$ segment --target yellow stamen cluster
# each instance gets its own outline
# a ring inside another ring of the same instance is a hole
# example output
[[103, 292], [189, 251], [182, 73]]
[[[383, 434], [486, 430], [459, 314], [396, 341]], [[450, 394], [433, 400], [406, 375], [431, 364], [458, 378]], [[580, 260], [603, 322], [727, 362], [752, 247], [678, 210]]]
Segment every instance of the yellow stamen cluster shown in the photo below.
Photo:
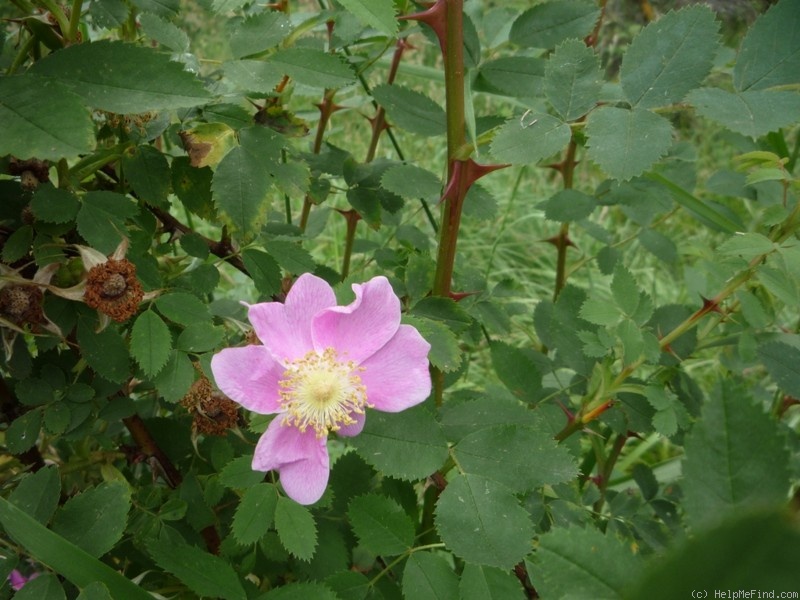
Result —
[[304, 433], [309, 426], [314, 429], [318, 438], [326, 436], [329, 431], [337, 431], [343, 426], [356, 423], [351, 414], [364, 414], [364, 408], [368, 406], [366, 388], [357, 373], [361, 370], [354, 362], [340, 360], [335, 349], [327, 348], [321, 354], [315, 351], [311, 351], [301, 358], [289, 362], [280, 382], [281, 404], [285, 411], [282, 424], [294, 426]]

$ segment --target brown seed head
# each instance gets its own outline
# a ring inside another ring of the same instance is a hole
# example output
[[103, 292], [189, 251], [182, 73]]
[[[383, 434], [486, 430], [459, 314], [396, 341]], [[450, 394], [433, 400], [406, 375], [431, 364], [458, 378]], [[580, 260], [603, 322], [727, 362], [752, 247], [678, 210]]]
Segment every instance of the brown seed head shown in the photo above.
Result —
[[107, 315], [117, 322], [123, 322], [136, 313], [144, 294], [136, 275], [136, 267], [126, 259], [118, 260], [110, 259], [104, 263], [92, 267], [87, 276], [84, 300], [88, 306]]
[[43, 292], [38, 287], [31, 285], [11, 285], [0, 290], [0, 313], [8, 319], [18, 325], [29, 324], [36, 325], [44, 322], [42, 306]]

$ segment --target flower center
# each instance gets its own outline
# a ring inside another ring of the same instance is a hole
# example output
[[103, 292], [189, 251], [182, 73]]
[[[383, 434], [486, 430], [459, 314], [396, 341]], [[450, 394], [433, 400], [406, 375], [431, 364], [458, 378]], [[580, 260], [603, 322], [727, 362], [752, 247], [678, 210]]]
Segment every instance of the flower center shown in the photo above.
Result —
[[324, 437], [330, 431], [338, 431], [342, 426], [356, 423], [353, 414], [363, 414], [367, 401], [366, 388], [356, 373], [360, 370], [353, 361], [340, 361], [334, 348], [327, 348], [322, 354], [312, 351], [299, 359], [289, 362], [280, 382], [281, 403], [285, 411], [282, 424], [295, 426], [303, 433], [309, 426], [315, 430], [317, 437]]

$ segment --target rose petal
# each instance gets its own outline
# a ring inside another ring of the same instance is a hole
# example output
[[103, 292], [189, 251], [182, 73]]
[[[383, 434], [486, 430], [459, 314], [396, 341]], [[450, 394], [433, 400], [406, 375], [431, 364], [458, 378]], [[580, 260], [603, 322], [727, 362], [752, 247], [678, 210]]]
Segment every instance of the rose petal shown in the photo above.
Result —
[[351, 413], [351, 417], [355, 420], [354, 424], [341, 426], [339, 430], [336, 431], [337, 435], [345, 437], [353, 437], [360, 434], [364, 427], [366, 414]]
[[270, 424], [256, 446], [252, 466], [253, 470], [262, 471], [277, 470], [280, 474], [280, 481], [287, 495], [298, 503], [306, 505], [312, 504], [321, 498], [326, 488], [329, 476], [329, 459], [325, 437], [319, 439], [312, 428], [303, 433], [294, 427], [282, 424], [283, 417], [279, 414]]
[[335, 295], [330, 285], [322, 279], [310, 274], [303, 274], [295, 282], [287, 295], [285, 303], [274, 302], [254, 304], [249, 307], [248, 316], [257, 336], [279, 361], [290, 361], [302, 357], [314, 348], [312, 340], [311, 325], [313, 317], [322, 310], [336, 305]]
[[223, 349], [212, 357], [211, 369], [218, 388], [229, 397], [247, 409], [262, 414], [272, 414], [281, 411], [279, 391], [279, 383], [284, 372], [284, 367], [276, 361], [266, 348], [262, 346], [251, 345], [245, 347]]
[[400, 323], [400, 302], [387, 279], [381, 276], [372, 279], [364, 284], [353, 284], [356, 298], [352, 303], [346, 306], [328, 308], [320, 312], [312, 321], [312, 332], [315, 348], [320, 351], [330, 348], [337, 350], [339, 356], [358, 364], [372, 355], [388, 342], [396, 333]]
[[431, 390], [428, 356], [430, 345], [415, 328], [409, 325], [400, 325], [396, 335], [379, 350], [359, 366], [364, 369], [359, 375], [367, 390], [368, 403], [378, 410], [388, 412], [397, 412], [423, 402], [430, 394]]

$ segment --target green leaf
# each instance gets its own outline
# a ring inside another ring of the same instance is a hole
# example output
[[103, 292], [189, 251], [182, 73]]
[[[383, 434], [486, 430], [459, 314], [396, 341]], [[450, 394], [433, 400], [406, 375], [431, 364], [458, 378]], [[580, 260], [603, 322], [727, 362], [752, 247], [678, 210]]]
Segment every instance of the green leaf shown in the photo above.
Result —
[[107, 191], [93, 191], [85, 194], [82, 200], [80, 210], [77, 216], [77, 227], [80, 234], [91, 246], [99, 250], [104, 254], [110, 255], [119, 244], [122, 238], [126, 236], [125, 220], [138, 214], [138, 207], [123, 195]]
[[28, 581], [21, 590], [14, 594], [14, 600], [66, 600], [66, 596], [64, 590], [56, 576], [50, 573], [43, 573], [35, 578]]
[[167, 197], [170, 191], [171, 175], [170, 168], [166, 158], [156, 147], [148, 146], [137, 146], [132, 155], [124, 154], [122, 163], [125, 177], [130, 184], [137, 197], [152, 205], [164, 208], [167, 206]]
[[319, 600], [341, 600], [344, 596], [340, 597], [324, 584], [315, 582], [293, 582], [273, 589], [264, 595], [257, 597], [261, 600], [306, 600], [310, 599]]
[[316, 264], [308, 251], [295, 242], [278, 240], [273, 240], [267, 243], [266, 248], [269, 253], [285, 271], [291, 274], [298, 275], [308, 272], [313, 272], [316, 268]]
[[565, 189], [558, 192], [538, 206], [545, 210], [545, 218], [553, 221], [564, 222], [580, 221], [588, 217], [597, 205], [597, 201], [593, 197], [573, 189]]
[[[514, 492], [525, 492], [544, 485], [553, 485], [571, 480], [577, 475], [577, 467], [573, 458], [565, 447], [559, 447], [553, 438], [551, 433], [527, 426], [499, 425], [478, 430], [464, 437], [454, 449], [455, 458], [465, 473], [476, 475], [499, 482]], [[531, 461], [535, 464], [536, 468], [530, 468]]]
[[92, 582], [81, 590], [81, 593], [77, 596], [76, 600], [113, 600], [113, 599], [107, 586], [100, 582]]
[[[352, 438], [351, 443], [364, 460], [386, 475], [411, 481], [427, 477], [443, 464], [447, 456], [447, 443], [439, 426], [432, 414], [424, 406], [418, 406], [399, 413], [388, 413], [368, 411], [364, 430], [359, 436]], [[408, 460], [413, 455], [414, 461]]]
[[398, 127], [423, 136], [432, 136], [444, 134], [446, 130], [445, 114], [441, 106], [424, 94], [399, 85], [380, 84], [372, 89], [372, 96], [385, 110], [389, 121]]
[[777, 383], [779, 388], [787, 394], [796, 398], [800, 398], [800, 348], [778, 341], [773, 341], [762, 344], [758, 347], [758, 357], [762, 361], [773, 380]]
[[186, 53], [189, 51], [190, 41], [188, 35], [182, 30], [172, 23], [154, 14], [146, 14], [139, 15], [138, 19], [143, 31], [149, 38], [170, 49], [177, 53]]
[[183, 398], [194, 381], [195, 371], [189, 358], [182, 352], [176, 351], [172, 351], [165, 365], [153, 380], [153, 383], [160, 394], [168, 402], [177, 402]]
[[56, 161], [62, 158], [71, 159], [83, 154], [91, 152], [95, 145], [94, 128], [90, 114], [79, 97], [57, 82], [27, 74], [0, 78], [0, 121], [3, 131], [0, 141], [0, 156], [12, 155], [20, 159], [35, 158]]
[[90, 43], [76, 44], [49, 55], [37, 62], [31, 69], [32, 73], [54, 79], [82, 98], [91, 107], [120, 114], [139, 113], [155, 110], [196, 106], [210, 100], [210, 95], [196, 77], [182, 68], [181, 64], [171, 61], [168, 56], [153, 49], [117, 41], [104, 40]]
[[494, 342], [490, 345], [492, 364], [497, 375], [506, 387], [523, 402], [535, 402], [541, 389], [542, 381], [542, 375], [531, 357], [530, 353], [501, 342]]
[[242, 21], [237, 21], [232, 27], [228, 38], [233, 57], [240, 58], [260, 53], [279, 44], [291, 31], [291, 23], [288, 17], [280, 11], [269, 10], [250, 16]]
[[261, 483], [247, 489], [242, 497], [233, 519], [232, 531], [237, 542], [243, 545], [250, 545], [255, 543], [265, 534], [272, 524], [278, 500], [277, 490], [273, 484]]
[[79, 210], [80, 204], [76, 196], [66, 190], [60, 188], [56, 188], [51, 184], [45, 184], [39, 186], [35, 192], [31, 201], [31, 208], [37, 219], [51, 223], [66, 223], [72, 221], [76, 216]]
[[388, 168], [381, 177], [381, 186], [392, 193], [407, 199], [424, 199], [430, 201], [438, 200], [441, 195], [442, 189], [441, 178], [424, 168], [409, 164], [403, 164]]
[[540, 537], [539, 544], [536, 554], [536, 566], [529, 575], [537, 582], [537, 590], [544, 597], [564, 598], [568, 597], [616, 600], [621, 598], [623, 589], [630, 580], [631, 574], [639, 571], [641, 562], [623, 543], [611, 534], [604, 535], [591, 527], [584, 529], [574, 526], [557, 528]]
[[405, 271], [405, 282], [408, 295], [413, 301], [427, 296], [433, 286], [435, 271], [435, 263], [431, 257], [426, 253], [416, 253], [409, 256]]
[[152, 600], [151, 595], [115, 570], [88, 554], [82, 549], [49, 530], [26, 513], [0, 496], [0, 523], [11, 537], [19, 542], [36, 560], [47, 565], [77, 586], [84, 587], [95, 581], [104, 583], [114, 598], [123, 598], [131, 600]]
[[512, 97], [534, 97], [539, 95], [542, 88], [545, 69], [545, 61], [539, 58], [520, 56], [509, 56], [499, 58], [481, 63], [475, 85], [473, 89], [490, 91]]
[[465, 564], [462, 572], [459, 590], [461, 600], [523, 600], [526, 596], [519, 580], [509, 572], [492, 567], [469, 564]]
[[[340, 571], [328, 576], [325, 580], [325, 584], [335, 591], [337, 596], [334, 600], [364, 600], [370, 592], [371, 587], [369, 579], [364, 575], [360, 573], [352, 571]], [[305, 600], [305, 597], [297, 599], [299, 600]]]
[[44, 410], [43, 419], [46, 432], [52, 435], [60, 435], [66, 432], [72, 421], [70, 406], [64, 402], [57, 402], [47, 406]]
[[416, 317], [422, 317], [442, 322], [455, 333], [460, 333], [466, 330], [472, 324], [472, 318], [454, 299], [435, 296], [431, 296], [423, 299], [415, 305], [411, 312]]
[[12, 421], [5, 433], [5, 444], [11, 454], [20, 454], [31, 448], [37, 441], [41, 427], [42, 419], [42, 412], [38, 409], [33, 409], [18, 417]]
[[130, 375], [130, 359], [127, 346], [123, 338], [116, 330], [109, 327], [98, 333], [82, 321], [78, 326], [77, 339], [83, 357], [91, 368], [104, 378], [116, 383], [124, 382]]
[[269, 193], [272, 182], [262, 155], [243, 146], [233, 148], [222, 160], [215, 171], [212, 186], [212, 192], [214, 203], [221, 216], [230, 227], [245, 240], [249, 240], [257, 234], [266, 220], [271, 199]]
[[441, 418], [442, 426], [449, 440], [458, 441], [480, 429], [504, 425], [515, 425], [534, 426], [538, 425], [537, 413], [516, 401], [505, 401], [499, 398], [482, 396], [474, 400], [446, 404], [442, 407]]
[[663, 117], [652, 112], [638, 108], [631, 110], [613, 107], [602, 107], [589, 114], [586, 131], [589, 138], [588, 156], [609, 175], [615, 179], [628, 180], [646, 171], [667, 152], [672, 144], [672, 128], [670, 122]]
[[177, 16], [180, 9], [180, 0], [131, 0], [133, 5], [137, 7], [140, 12], [149, 12], [161, 16], [169, 18]]
[[294, 556], [302, 560], [307, 561], [313, 557], [317, 544], [317, 529], [314, 518], [309, 509], [287, 498], [279, 496], [275, 510], [275, 526], [282, 545]]
[[187, 209], [204, 219], [213, 221], [216, 217], [212, 202], [211, 185], [213, 173], [210, 167], [197, 168], [191, 166], [190, 158], [186, 156], [173, 158], [171, 166], [172, 178], [172, 187], [176, 195]]
[[270, 57], [269, 62], [281, 68], [284, 73], [301, 84], [316, 88], [322, 88], [337, 89], [349, 85], [355, 81], [355, 76], [350, 66], [336, 55], [312, 48], [294, 47], [276, 53]]
[[687, 97], [687, 101], [696, 107], [699, 114], [720, 124], [732, 131], [756, 138], [794, 123], [800, 119], [800, 94], [790, 91], [774, 91], [752, 90], [734, 93], [716, 88], [701, 88], [690, 93]]
[[148, 377], [152, 377], [158, 374], [164, 367], [169, 359], [172, 348], [172, 339], [168, 327], [160, 317], [151, 309], [142, 313], [136, 320], [131, 331], [130, 348], [133, 357]]
[[226, 78], [238, 88], [247, 92], [267, 94], [273, 91], [275, 87], [282, 79], [284, 75], [281, 67], [270, 62], [259, 60], [234, 60], [223, 63], [223, 71]]
[[29, 225], [24, 225], [15, 230], [6, 240], [0, 254], [4, 263], [11, 264], [26, 256], [31, 248], [33, 240], [33, 228]]
[[61, 488], [60, 476], [56, 466], [48, 466], [33, 473], [25, 476], [8, 497], [9, 502], [25, 512], [41, 524], [46, 525], [54, 513], [59, 503]]
[[491, 144], [491, 153], [498, 161], [516, 165], [534, 163], [551, 156], [564, 149], [571, 139], [570, 127], [561, 120], [549, 115], [540, 113], [532, 114], [526, 114], [518, 119], [512, 119], [506, 122], [496, 133]]
[[393, 0], [339, 0], [339, 2], [347, 11], [351, 13], [360, 21], [366, 25], [370, 26], [391, 37], [397, 35], [398, 24], [395, 18], [395, 6]]
[[583, 39], [591, 32], [599, 16], [600, 12], [592, 2], [576, 0], [556, 0], [535, 6], [521, 14], [514, 22], [511, 28], [509, 39], [514, 43], [524, 47], [532, 47], [548, 49], [553, 48], [563, 41], [569, 38]]
[[213, 325], [209, 323], [193, 323], [185, 328], [178, 337], [176, 344], [176, 348], [185, 352], [198, 353], [212, 350], [219, 346], [224, 338], [225, 333], [224, 328]]
[[348, 510], [348, 516], [351, 525], [362, 546], [375, 555], [398, 555], [408, 550], [414, 542], [414, 524], [400, 506], [393, 500], [387, 497], [374, 494], [367, 494], [356, 498], [351, 501]]
[[451, 372], [456, 370], [460, 367], [462, 360], [462, 355], [456, 334], [443, 323], [426, 318], [418, 318], [404, 314], [402, 323], [413, 325], [431, 346], [428, 357], [432, 365], [445, 372]]
[[203, 550], [187, 543], [176, 534], [164, 529], [157, 539], [153, 539], [147, 546], [148, 552], [161, 568], [173, 574], [191, 590], [200, 596], [205, 596], [230, 600], [246, 600], [246, 595], [236, 573], [228, 562]]
[[545, 71], [545, 93], [550, 103], [565, 121], [572, 121], [584, 115], [596, 105], [601, 89], [602, 75], [596, 53], [579, 39], [569, 39], [559, 45], [548, 59]]
[[678, 249], [674, 241], [665, 235], [654, 229], [643, 229], [638, 236], [638, 240], [643, 247], [659, 259], [668, 264], [673, 264], [677, 262], [679, 257], [678, 253]]
[[89, 14], [93, 23], [100, 27], [108, 29], [112, 29], [120, 26], [124, 23], [128, 16], [130, 8], [124, 0], [98, 0], [90, 3], [89, 10]]
[[258, 291], [265, 296], [271, 296], [280, 292], [282, 276], [280, 267], [275, 259], [270, 255], [265, 252], [255, 249], [249, 248], [242, 251], [241, 256], [245, 267], [253, 280], [253, 283]]
[[652, 556], [647, 569], [624, 597], [628, 600], [673, 600], [677, 598], [688, 598], [699, 590], [767, 590], [777, 598], [781, 592], [788, 596], [797, 591], [796, 566], [800, 560], [800, 534], [788, 515], [782, 512], [741, 514], [717, 528], [686, 538], [663, 555]]
[[735, 233], [743, 228], [742, 224], [733, 220], [713, 205], [701, 200], [661, 174], [653, 172], [648, 174], [647, 178], [660, 183], [668, 188], [676, 202], [688, 210], [697, 219], [708, 226], [718, 230], [730, 233]]
[[453, 478], [439, 497], [435, 515], [436, 528], [448, 548], [468, 562], [508, 569], [512, 567], [530, 552], [533, 527], [528, 512], [519, 505], [511, 490], [496, 482], [476, 475], [465, 474]]
[[690, 523], [696, 527], [704, 525], [753, 506], [784, 502], [790, 486], [788, 468], [789, 456], [776, 422], [751, 400], [741, 387], [737, 387], [728, 380], [722, 380], [704, 406], [700, 417], [685, 440], [685, 458], [683, 464], [684, 507]]
[[175, 322], [186, 326], [202, 322], [208, 322], [211, 318], [207, 305], [196, 296], [187, 292], [171, 292], [160, 296], [155, 300], [155, 305], [159, 312], [168, 319]]
[[645, 108], [655, 108], [680, 102], [688, 92], [700, 85], [710, 71], [718, 48], [718, 24], [711, 9], [701, 4], [668, 13], [646, 27], [637, 35], [624, 57], [620, 73], [622, 87], [627, 98], [634, 107]]
[[458, 579], [447, 560], [443, 556], [425, 552], [416, 552], [408, 558], [403, 574], [402, 589], [404, 598], [418, 600], [458, 600]]
[[606, 301], [600, 297], [593, 296], [586, 300], [580, 309], [580, 317], [588, 322], [603, 326], [611, 326], [615, 325], [619, 322], [621, 315], [620, 309], [614, 304]]
[[263, 472], [255, 471], [252, 468], [252, 455], [233, 458], [222, 470], [220, 474], [220, 483], [225, 486], [232, 489], [245, 489], [258, 484], [263, 480], [264, 476]]
[[796, 0], [782, 0], [760, 16], [748, 31], [742, 43], [733, 72], [734, 87], [739, 91], [760, 90], [781, 85], [800, 83], [800, 39], [796, 33], [800, 28], [800, 3]]
[[631, 316], [635, 313], [640, 301], [640, 291], [635, 279], [628, 269], [620, 263], [616, 266], [611, 283], [611, 289], [612, 295], [616, 304], [624, 314]]
[[748, 261], [756, 257], [770, 253], [776, 248], [774, 243], [768, 238], [761, 234], [752, 232], [750, 233], [737, 233], [734, 237], [730, 238], [717, 247], [717, 252], [724, 256], [738, 256]]
[[110, 550], [121, 538], [127, 523], [127, 515], [131, 506], [130, 489], [126, 483], [114, 481], [100, 484], [96, 487], [89, 488], [67, 501], [56, 514], [52, 526], [53, 531], [94, 557], [100, 557]]

